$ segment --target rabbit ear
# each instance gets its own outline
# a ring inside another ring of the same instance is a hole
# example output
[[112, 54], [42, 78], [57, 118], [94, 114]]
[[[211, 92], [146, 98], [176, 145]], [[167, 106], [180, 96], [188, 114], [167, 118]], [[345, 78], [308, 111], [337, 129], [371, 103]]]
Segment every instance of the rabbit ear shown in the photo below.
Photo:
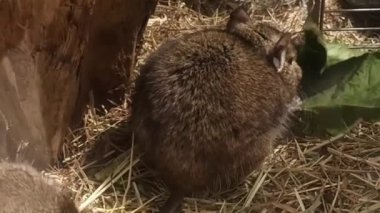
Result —
[[277, 70], [277, 72], [281, 72], [283, 68], [286, 61], [287, 53], [288, 46], [291, 45], [291, 41], [293, 37], [293, 35], [289, 33], [286, 33], [280, 38], [273, 49], [272, 62], [275, 67]]
[[285, 62], [286, 55], [286, 51], [284, 50], [279, 53], [279, 56], [274, 55], [273, 60], [272, 58], [272, 62], [275, 67], [277, 71], [277, 72], [281, 72], [284, 66]]
[[238, 24], [243, 24], [247, 23], [250, 19], [249, 15], [248, 14], [244, 8], [244, 6], [239, 6], [231, 12], [229, 20], [227, 24], [227, 29], [229, 32], [233, 32]]
[[246, 23], [248, 22], [250, 18], [247, 12], [244, 7], [245, 6], [239, 6], [232, 11], [230, 15], [230, 20], [232, 20], [241, 23]]

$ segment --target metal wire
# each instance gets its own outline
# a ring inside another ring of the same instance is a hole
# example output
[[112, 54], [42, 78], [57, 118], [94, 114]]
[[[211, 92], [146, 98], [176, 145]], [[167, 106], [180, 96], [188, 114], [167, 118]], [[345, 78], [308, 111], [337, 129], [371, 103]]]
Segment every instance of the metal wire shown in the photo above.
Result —
[[340, 9], [330, 10], [326, 10], [325, 13], [329, 13], [346, 12], [373, 12], [380, 11], [380, 8], [357, 8], [353, 9]]
[[367, 31], [380, 30], [380, 27], [350, 27], [352, 28], [346, 27], [348, 28], [337, 28], [323, 29], [323, 31]]

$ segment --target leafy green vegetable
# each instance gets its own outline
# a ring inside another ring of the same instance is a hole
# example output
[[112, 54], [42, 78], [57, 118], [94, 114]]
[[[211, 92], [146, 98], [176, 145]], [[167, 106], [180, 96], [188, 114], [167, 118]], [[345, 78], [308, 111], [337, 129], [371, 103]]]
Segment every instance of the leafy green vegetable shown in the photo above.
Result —
[[349, 59], [349, 58], [359, 56], [365, 53], [365, 51], [361, 49], [351, 49], [345, 46], [346, 45], [330, 43], [329, 44], [325, 44], [327, 51], [327, 66], [330, 66], [342, 61]]
[[305, 28], [305, 47], [300, 51], [299, 62], [304, 72], [302, 84], [302, 89], [306, 97], [303, 101], [303, 119], [308, 124], [303, 128], [303, 133], [310, 134], [328, 134], [335, 135], [346, 130], [355, 123], [357, 119], [362, 119], [370, 121], [376, 121], [380, 120], [380, 52], [366, 53], [361, 50], [350, 49], [341, 44], [326, 44], [315, 27]]

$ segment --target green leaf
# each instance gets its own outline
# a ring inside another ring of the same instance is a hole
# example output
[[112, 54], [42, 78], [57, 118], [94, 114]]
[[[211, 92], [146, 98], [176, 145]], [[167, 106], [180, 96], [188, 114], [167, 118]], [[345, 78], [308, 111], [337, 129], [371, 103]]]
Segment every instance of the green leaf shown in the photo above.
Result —
[[302, 116], [303, 124], [299, 126], [304, 134], [321, 135], [335, 135], [347, 130], [359, 119], [363, 119], [369, 121], [380, 121], [380, 52], [368, 53], [358, 49], [351, 49], [344, 45], [331, 43], [329, 44], [324, 41], [317, 27], [313, 23], [307, 22], [304, 29], [305, 43], [304, 47], [301, 49], [298, 62], [303, 70], [303, 79], [301, 84], [304, 95]]
[[362, 55], [362, 54], [366, 53], [364, 50], [360, 49], [351, 49], [346, 46], [346, 45], [330, 43], [329, 44], [325, 44], [327, 51], [327, 66], [330, 66], [342, 61], [346, 60], [350, 58]]
[[[303, 109], [309, 121], [308, 133], [317, 134], [330, 134], [334, 135], [346, 130], [359, 118], [372, 121], [380, 120], [380, 52], [374, 53], [366, 53], [360, 56], [354, 57], [334, 63], [330, 66], [326, 68], [324, 72], [317, 78], [313, 84], [309, 85], [303, 85], [309, 87], [308, 92], [308, 98], [303, 101]], [[349, 48], [344, 50], [350, 52]], [[347, 52], [346, 56], [352, 54]]]

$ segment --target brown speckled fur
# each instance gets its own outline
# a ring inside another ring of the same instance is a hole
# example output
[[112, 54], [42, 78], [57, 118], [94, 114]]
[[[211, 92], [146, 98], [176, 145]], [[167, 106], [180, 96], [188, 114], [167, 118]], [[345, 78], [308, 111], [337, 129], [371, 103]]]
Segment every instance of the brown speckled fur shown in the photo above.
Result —
[[70, 195], [53, 181], [43, 177], [40, 173], [30, 166], [25, 164], [0, 162], [0, 213], [79, 213], [74, 203], [70, 198]]
[[[282, 72], [278, 73], [272, 64], [267, 60], [268, 54], [281, 36], [281, 32], [271, 35], [276, 37], [273, 41], [265, 39], [258, 34], [247, 37], [237, 27], [237, 31], [208, 30], [185, 35], [181, 38], [169, 41], [162, 45], [147, 60], [136, 83], [136, 90], [132, 100], [132, 121], [135, 131], [135, 138], [144, 153], [144, 159], [147, 164], [154, 168], [173, 192], [184, 195], [224, 189], [240, 182], [250, 173], [259, 167], [272, 148], [272, 142], [281, 132], [286, 124], [289, 111], [287, 106], [295, 98], [301, 71], [296, 63], [286, 64]], [[166, 206], [161, 212], [176, 212]]]

